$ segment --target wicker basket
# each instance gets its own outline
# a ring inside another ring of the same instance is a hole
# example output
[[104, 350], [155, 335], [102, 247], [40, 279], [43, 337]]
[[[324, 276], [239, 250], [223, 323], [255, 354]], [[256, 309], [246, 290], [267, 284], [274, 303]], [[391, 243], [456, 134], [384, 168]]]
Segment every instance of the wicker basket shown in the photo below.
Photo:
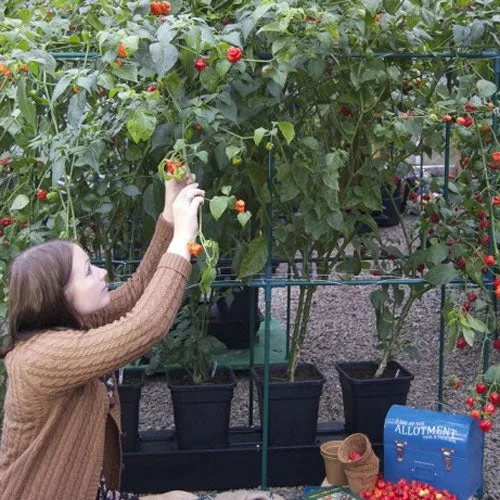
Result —
[[[375, 485], [379, 471], [379, 462], [366, 435], [357, 433], [359, 434], [352, 434], [343, 441], [338, 450], [338, 457], [340, 462], [344, 464], [344, 468], [349, 484], [350, 489], [354, 492], [358, 493], [364, 490], [372, 490]], [[361, 455], [359, 459], [355, 461], [349, 461], [349, 452], [355, 451]]]
[[378, 457], [374, 456], [365, 464], [350, 468], [345, 468], [345, 473], [348, 480], [349, 486], [352, 491], [359, 494], [362, 491], [370, 491], [374, 489], [379, 472], [379, 461]]

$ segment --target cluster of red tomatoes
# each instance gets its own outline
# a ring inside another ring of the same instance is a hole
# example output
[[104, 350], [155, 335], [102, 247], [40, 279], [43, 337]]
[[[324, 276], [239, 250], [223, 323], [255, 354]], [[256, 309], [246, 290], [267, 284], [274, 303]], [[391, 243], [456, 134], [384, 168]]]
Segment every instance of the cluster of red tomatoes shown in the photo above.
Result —
[[405, 479], [400, 479], [396, 484], [389, 481], [385, 481], [381, 478], [377, 480], [374, 490], [368, 491], [359, 492], [361, 497], [367, 499], [371, 499], [390, 500], [394, 499], [409, 500], [456, 500], [456, 496], [446, 490], [439, 490], [432, 486], [425, 483], [421, 483], [415, 480], [409, 481]]

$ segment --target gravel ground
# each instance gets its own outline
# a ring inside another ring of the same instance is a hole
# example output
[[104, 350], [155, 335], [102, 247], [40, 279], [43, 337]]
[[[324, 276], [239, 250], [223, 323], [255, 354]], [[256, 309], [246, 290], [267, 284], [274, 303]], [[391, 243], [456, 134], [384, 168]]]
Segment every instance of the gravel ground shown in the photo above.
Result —
[[[307, 339], [302, 354], [303, 360], [314, 363], [327, 378], [320, 403], [319, 421], [343, 420], [342, 394], [334, 363], [343, 360], [368, 360], [376, 357], [375, 318], [369, 297], [373, 286], [325, 286], [319, 288], [314, 298]], [[405, 332], [420, 352], [419, 359], [413, 359], [404, 354], [398, 355], [398, 361], [415, 375], [408, 398], [408, 405], [429, 409], [436, 409], [438, 384], [440, 301], [440, 290], [433, 290], [414, 306], [405, 325]], [[174, 425], [169, 391], [162, 377], [154, 376], [146, 381], [141, 402], [140, 430], [172, 429]], [[445, 377], [458, 374], [464, 385], [459, 391], [446, 386], [445, 393], [446, 410], [464, 412], [467, 387], [475, 378], [467, 375], [475, 373], [478, 361], [477, 350], [467, 348], [466, 352], [450, 353], [445, 356]], [[485, 493], [500, 498], [500, 423], [497, 416], [495, 429], [486, 436], [484, 468]], [[240, 373], [231, 411], [231, 426], [248, 425], [248, 378]], [[284, 325], [286, 320], [286, 289], [275, 288], [272, 294], [272, 315]], [[290, 500], [300, 497], [301, 487], [295, 488], [274, 488], [273, 490]], [[384, 237], [398, 241], [401, 237], [401, 227], [382, 229]], [[299, 292], [295, 288], [292, 292], [292, 316]], [[492, 353], [490, 358], [492, 363], [500, 361], [499, 353]], [[256, 403], [254, 407], [255, 422], [259, 423]], [[264, 310], [262, 293], [260, 307]], [[411, 225], [411, 218], [405, 224]]]

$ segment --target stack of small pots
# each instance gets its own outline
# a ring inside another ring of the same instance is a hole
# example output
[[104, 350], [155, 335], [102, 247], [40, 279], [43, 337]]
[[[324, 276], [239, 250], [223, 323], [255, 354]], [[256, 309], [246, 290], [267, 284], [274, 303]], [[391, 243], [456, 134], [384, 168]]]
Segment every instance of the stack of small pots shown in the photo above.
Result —
[[338, 455], [338, 451], [342, 441], [339, 440], [335, 441], [330, 441], [323, 443], [320, 447], [320, 452], [323, 458], [325, 466], [326, 480], [329, 484], [342, 485], [347, 485], [348, 483], [344, 470], [344, 466], [340, 461]]
[[[350, 489], [356, 493], [374, 489], [379, 471], [379, 460], [373, 450], [370, 442], [366, 435], [358, 433], [349, 436], [341, 443], [338, 449], [338, 458], [341, 464], [343, 465]], [[356, 458], [352, 459], [354, 453]]]

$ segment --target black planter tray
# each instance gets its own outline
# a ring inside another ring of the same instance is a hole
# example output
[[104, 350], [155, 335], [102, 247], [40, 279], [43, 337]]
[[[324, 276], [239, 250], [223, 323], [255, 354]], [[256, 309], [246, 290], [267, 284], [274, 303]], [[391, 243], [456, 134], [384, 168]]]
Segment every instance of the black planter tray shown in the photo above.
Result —
[[[140, 433], [140, 444], [137, 452], [123, 453], [124, 466], [121, 489], [137, 493], [156, 493], [179, 489], [188, 490], [225, 490], [241, 488], [253, 488], [261, 485], [261, 462], [262, 458], [261, 437], [261, 428], [231, 428], [229, 447], [215, 450], [178, 450], [174, 431], [151, 431]], [[326, 441], [345, 438], [343, 423], [333, 421], [318, 424], [316, 443], [312, 445], [268, 448], [268, 463], [267, 486], [287, 486], [320, 485], [324, 478], [324, 463], [319, 450], [320, 444]]]

